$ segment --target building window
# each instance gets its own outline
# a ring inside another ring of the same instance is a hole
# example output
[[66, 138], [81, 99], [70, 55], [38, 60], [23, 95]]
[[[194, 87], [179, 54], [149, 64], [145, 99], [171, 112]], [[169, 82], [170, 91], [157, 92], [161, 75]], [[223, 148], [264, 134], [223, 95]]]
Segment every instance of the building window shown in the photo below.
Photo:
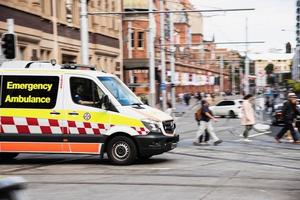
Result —
[[109, 11], [109, 4], [108, 0], [105, 0], [105, 11]]
[[111, 10], [113, 13], [116, 9], [115, 6], [115, 2], [113, 0], [111, 3]]
[[41, 49], [40, 52], [40, 60], [45, 60], [45, 50]]
[[77, 57], [73, 55], [62, 54], [62, 64], [72, 64], [76, 63]]
[[144, 32], [138, 32], [138, 48], [143, 48], [144, 46]]
[[32, 49], [32, 55], [31, 60], [33, 61], [37, 61], [38, 60], [37, 49]]
[[73, 21], [73, 4], [72, 0], [67, 0], [65, 4], [66, 14], [66, 18], [67, 22], [71, 24]]
[[133, 31], [131, 34], [131, 47], [133, 47], [134, 49], [135, 45], [135, 34]]
[[20, 47], [19, 48], [19, 59], [22, 60], [26, 60], [26, 47], [22, 46]]

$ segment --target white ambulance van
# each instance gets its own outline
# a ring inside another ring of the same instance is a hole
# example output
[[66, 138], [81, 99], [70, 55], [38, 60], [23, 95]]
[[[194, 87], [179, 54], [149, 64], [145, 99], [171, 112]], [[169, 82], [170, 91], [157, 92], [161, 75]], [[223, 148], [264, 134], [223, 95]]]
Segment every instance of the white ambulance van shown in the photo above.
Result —
[[2, 64], [0, 68], [0, 159], [12, 159], [20, 153], [62, 153], [99, 154], [101, 159], [106, 152], [108, 157], [114, 164], [127, 165], [133, 163], [136, 158], [146, 158], [169, 151], [176, 147], [179, 137], [175, 132], [175, 124], [172, 117], [159, 110], [143, 104], [127, 86], [121, 81], [116, 76], [98, 71], [91, 67], [76, 65], [57, 65], [44, 62], [10, 61]]

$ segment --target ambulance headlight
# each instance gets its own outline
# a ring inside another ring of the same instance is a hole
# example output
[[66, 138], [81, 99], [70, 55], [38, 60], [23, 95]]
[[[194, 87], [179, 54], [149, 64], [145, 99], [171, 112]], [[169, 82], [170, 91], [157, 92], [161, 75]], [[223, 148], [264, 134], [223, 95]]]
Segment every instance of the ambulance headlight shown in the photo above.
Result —
[[145, 126], [150, 132], [161, 133], [162, 133], [161, 128], [160, 130], [159, 123], [157, 122], [152, 120], [146, 119], [147, 120], [142, 120], [142, 122]]

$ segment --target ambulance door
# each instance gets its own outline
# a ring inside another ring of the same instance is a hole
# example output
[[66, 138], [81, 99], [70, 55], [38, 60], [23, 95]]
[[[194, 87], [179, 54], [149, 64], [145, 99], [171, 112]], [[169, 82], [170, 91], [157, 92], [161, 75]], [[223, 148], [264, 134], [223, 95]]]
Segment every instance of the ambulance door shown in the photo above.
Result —
[[110, 127], [110, 116], [108, 112], [103, 107], [102, 102], [104, 95], [103, 91], [96, 83], [92, 78], [83, 76], [73, 75], [67, 75], [65, 78], [65, 91], [64, 104], [66, 115], [66, 124], [67, 122], [69, 136], [66, 145], [68, 145], [71, 153], [84, 153], [99, 154], [103, 146], [104, 140], [103, 135]]
[[[2, 125], [1, 120], [1, 109], [2, 95], [2, 84], [3, 86], [2, 81], [2, 72], [0, 72], [0, 134], [3, 133]], [[1, 146], [0, 144], [0, 148], [1, 150]]]
[[4, 137], [1, 141], [1, 151], [24, 152], [39, 152], [60, 153], [62, 150], [60, 142], [62, 141], [63, 126], [63, 111], [62, 92], [61, 79], [60, 75], [53, 75], [13, 74], [4, 74], [2, 80], [1, 118], [1, 126]]

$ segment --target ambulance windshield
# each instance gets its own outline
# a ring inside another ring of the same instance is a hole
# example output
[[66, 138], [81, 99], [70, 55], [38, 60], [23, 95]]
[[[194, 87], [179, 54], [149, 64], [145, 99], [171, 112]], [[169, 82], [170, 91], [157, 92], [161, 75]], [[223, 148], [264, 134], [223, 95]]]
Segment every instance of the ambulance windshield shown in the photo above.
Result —
[[129, 88], [124, 85], [119, 79], [112, 77], [98, 77], [98, 78], [101, 82], [111, 93], [118, 101], [122, 106], [126, 106], [133, 105], [142, 104], [142, 102], [131, 92]]

